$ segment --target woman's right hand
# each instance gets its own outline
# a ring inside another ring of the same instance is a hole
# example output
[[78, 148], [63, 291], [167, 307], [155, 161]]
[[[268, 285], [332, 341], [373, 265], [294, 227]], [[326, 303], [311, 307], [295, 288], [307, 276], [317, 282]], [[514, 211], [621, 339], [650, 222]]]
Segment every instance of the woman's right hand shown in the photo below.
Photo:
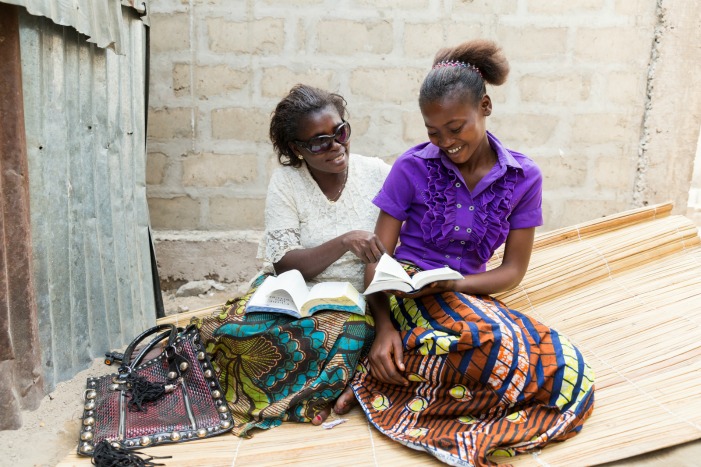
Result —
[[373, 376], [384, 383], [407, 386], [409, 382], [400, 372], [405, 371], [405, 366], [403, 362], [403, 346], [399, 331], [393, 328], [388, 327], [381, 329], [376, 326], [376, 336], [368, 356], [370, 364], [370, 371]]
[[377, 236], [377, 235], [371, 232], [360, 230], [354, 230], [346, 233], [342, 236], [342, 242], [344, 247], [355, 255], [366, 264], [377, 262], [386, 250], [382, 243]]

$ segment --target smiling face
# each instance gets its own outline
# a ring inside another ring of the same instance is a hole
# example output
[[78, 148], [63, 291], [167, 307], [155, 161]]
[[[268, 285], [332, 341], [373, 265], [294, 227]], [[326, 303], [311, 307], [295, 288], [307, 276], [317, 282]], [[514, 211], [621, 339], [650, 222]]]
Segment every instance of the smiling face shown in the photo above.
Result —
[[491, 114], [492, 107], [490, 97], [486, 95], [475, 104], [470, 100], [460, 99], [448, 96], [436, 101], [431, 101], [421, 104], [421, 110], [430, 142], [437, 146], [457, 165], [464, 164], [471, 160], [475, 163], [475, 153], [478, 158], [490, 151], [486, 133], [486, 117]]
[[[301, 154], [312, 172], [334, 173], [335, 174], [344, 172], [347, 168], [349, 155], [349, 141], [343, 144], [335, 140], [328, 151], [317, 154], [313, 154], [307, 149], [295, 143], [289, 143], [295, 154]], [[302, 119], [299, 123], [299, 132], [294, 140], [306, 142], [315, 137], [334, 134], [343, 121], [335, 107], [329, 106]]]

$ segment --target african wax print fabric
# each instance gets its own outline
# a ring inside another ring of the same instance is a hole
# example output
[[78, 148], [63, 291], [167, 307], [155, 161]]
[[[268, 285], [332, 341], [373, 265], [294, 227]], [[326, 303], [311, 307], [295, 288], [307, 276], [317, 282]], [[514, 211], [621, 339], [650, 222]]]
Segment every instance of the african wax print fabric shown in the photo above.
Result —
[[250, 290], [241, 298], [229, 301], [218, 315], [194, 320], [198, 326], [234, 419], [233, 433], [239, 436], [247, 436], [252, 428], [267, 429], [279, 425], [284, 421], [309, 422], [324, 408], [334, 403], [349, 382], [362, 354], [367, 352], [374, 336], [373, 318], [339, 311], [317, 312], [311, 317], [299, 319], [275, 313], [244, 313], [245, 304], [267, 275], [261, 274], [253, 282]]
[[469, 466], [491, 465], [489, 456], [511, 456], [541, 447], [550, 442], [564, 440], [578, 433], [594, 407], [594, 375], [582, 354], [565, 336], [489, 296], [474, 296], [451, 292], [412, 299], [391, 298], [391, 320], [403, 339], [405, 374], [411, 384], [407, 387], [385, 384], [370, 375], [367, 358], [362, 360], [351, 386], [371, 423], [390, 438], [415, 449], [424, 450], [450, 465]]

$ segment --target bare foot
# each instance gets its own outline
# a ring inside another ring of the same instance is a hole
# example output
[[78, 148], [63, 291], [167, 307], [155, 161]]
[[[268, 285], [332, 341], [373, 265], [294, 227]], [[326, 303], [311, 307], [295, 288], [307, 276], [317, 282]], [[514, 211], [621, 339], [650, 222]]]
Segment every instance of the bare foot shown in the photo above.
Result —
[[323, 409], [313, 418], [311, 422], [312, 424], [317, 426], [321, 424], [326, 420], [330, 413], [331, 409], [331, 408], [327, 406], [327, 407]]
[[350, 386], [347, 386], [337, 400], [333, 408], [334, 412], [340, 415], [345, 414], [350, 411], [352, 407], [358, 404], [354, 394]]

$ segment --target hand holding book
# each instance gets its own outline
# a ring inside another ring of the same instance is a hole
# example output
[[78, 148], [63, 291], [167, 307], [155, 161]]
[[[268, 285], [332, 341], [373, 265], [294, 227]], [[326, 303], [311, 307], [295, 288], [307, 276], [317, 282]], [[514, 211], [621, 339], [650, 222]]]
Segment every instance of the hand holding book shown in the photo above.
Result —
[[381, 291], [398, 291], [417, 296], [424, 295], [421, 293], [414, 294], [425, 287], [434, 284], [439, 287], [441, 281], [458, 280], [463, 278], [462, 274], [448, 267], [421, 271], [410, 277], [406, 272], [400, 263], [390, 256], [385, 253], [380, 259], [376, 267], [374, 276], [372, 281], [368, 286], [364, 294], [367, 295]]

